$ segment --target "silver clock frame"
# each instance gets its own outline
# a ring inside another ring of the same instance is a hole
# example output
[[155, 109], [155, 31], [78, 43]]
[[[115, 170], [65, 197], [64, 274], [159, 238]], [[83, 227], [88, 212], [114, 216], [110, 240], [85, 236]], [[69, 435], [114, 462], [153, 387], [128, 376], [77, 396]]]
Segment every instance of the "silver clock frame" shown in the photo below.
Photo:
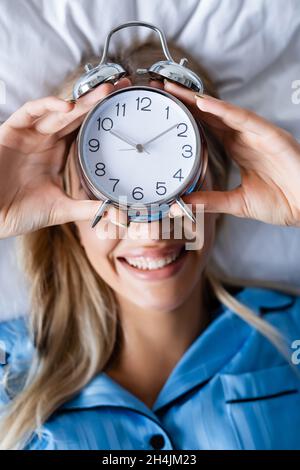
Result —
[[[120, 89], [108, 95], [97, 103], [87, 114], [81, 126], [77, 136], [76, 147], [77, 151], [76, 160], [81, 183], [90, 198], [103, 201], [92, 223], [92, 228], [96, 225], [109, 205], [113, 205], [117, 208], [127, 211], [128, 219], [128, 224], [131, 222], [150, 222], [160, 219], [168, 214], [170, 205], [177, 202], [188, 217], [194, 222], [196, 221], [193, 213], [189, 209], [181, 198], [183, 196], [201, 188], [205, 177], [207, 165], [207, 148], [202, 126], [195, 119], [193, 115], [187, 107], [177, 98], [164, 90], [153, 87], [141, 85], [132, 86]], [[167, 197], [147, 203], [131, 203], [123, 204], [116, 198], [102, 189], [98, 189], [89, 178], [87, 168], [84, 159], [84, 135], [88, 124], [100, 107], [114, 96], [124, 93], [130, 93], [131, 90], [139, 90], [159, 94], [167, 97], [180, 106], [189, 118], [194, 130], [196, 138], [196, 147], [195, 151], [196, 157], [188, 179], [185, 183], [178, 187], [178, 189]], [[153, 211], [153, 206], [158, 209]]]
[[142, 27], [150, 29], [158, 35], [161, 44], [165, 59], [153, 64], [148, 69], [137, 69], [137, 74], [147, 74], [154, 79], [162, 81], [165, 79], [178, 83], [198, 93], [203, 93], [204, 87], [202, 80], [193, 71], [186, 67], [188, 60], [184, 57], [177, 64], [173, 59], [168, 48], [166, 37], [163, 31], [156, 26], [150, 23], [139, 21], [129, 21], [118, 26], [109, 32], [106, 38], [102, 56], [98, 65], [94, 66], [88, 62], [84, 68], [85, 72], [75, 83], [73, 87], [73, 100], [75, 101], [83, 95], [87, 93], [99, 85], [106, 82], [115, 83], [121, 78], [128, 74], [121, 64], [108, 62], [108, 52], [111, 39], [114, 34], [125, 28], [138, 27]]

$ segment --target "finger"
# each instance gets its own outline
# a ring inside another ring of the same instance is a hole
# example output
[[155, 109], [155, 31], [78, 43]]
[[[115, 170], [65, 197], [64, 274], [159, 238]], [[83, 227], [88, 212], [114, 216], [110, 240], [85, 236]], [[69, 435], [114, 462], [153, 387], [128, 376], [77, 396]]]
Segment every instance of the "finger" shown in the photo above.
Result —
[[93, 90], [79, 98], [74, 104], [72, 111], [67, 114], [57, 113], [50, 113], [36, 122], [35, 125], [35, 129], [42, 134], [54, 134], [58, 132], [76, 121], [78, 122], [80, 117], [83, 120], [88, 111], [99, 101], [109, 94], [114, 89], [113, 85], [108, 82], [97, 87]]
[[107, 212], [107, 216], [111, 222], [112, 223], [121, 227], [127, 227], [128, 217], [127, 213], [125, 210], [119, 209], [113, 206], [110, 206]]
[[52, 215], [50, 225], [61, 224], [71, 222], [88, 220], [92, 221], [96, 213], [103, 202], [96, 200], [77, 200], [65, 195], [64, 195], [56, 201], [53, 207], [52, 211]]
[[122, 78], [116, 82], [114, 86], [116, 90], [126, 87], [132, 86], [132, 83], [130, 79], [126, 77], [124, 77]]
[[[58, 132], [58, 137], [59, 139], [67, 135], [68, 135], [78, 128], [82, 123], [86, 115], [87, 114], [84, 114], [79, 117], [68, 125], [66, 126]], [[132, 85], [132, 82], [126, 77], [125, 77], [121, 79], [114, 85], [114, 89], [111, 91], [115, 91]]]
[[266, 137], [271, 134], [274, 134], [276, 127], [268, 121], [251, 111], [213, 97], [208, 95], [199, 96], [195, 95], [197, 107], [203, 112], [207, 112], [216, 117], [222, 120], [222, 122], [232, 129], [241, 132], [249, 132], [257, 135], [258, 136]]
[[164, 89], [164, 85], [161, 81], [157, 80], [150, 80], [149, 83], [150, 86], [154, 88], [160, 89]]
[[61, 113], [65, 115], [73, 110], [75, 104], [53, 96], [48, 97], [39, 99], [27, 102], [11, 115], [4, 124], [16, 129], [29, 127], [39, 118], [45, 115], [50, 112], [57, 112]]
[[[45, 132], [46, 126], [48, 126], [47, 132], [51, 131], [51, 133], [58, 133], [58, 138], [60, 138], [71, 133], [79, 127], [83, 121], [86, 115], [95, 104], [112, 92], [131, 85], [131, 81], [126, 77], [121, 79], [114, 85], [107, 83], [99, 86], [100, 89], [96, 95], [94, 92], [95, 90], [80, 98], [76, 103], [77, 107], [74, 108], [74, 114], [70, 114], [66, 120], [64, 116], [56, 117], [58, 116], [50, 116], [41, 124], [39, 124], [39, 130]], [[70, 118], [72, 118], [70, 123]]]
[[85, 115], [84, 115], [82, 116], [81, 116], [76, 119], [59, 131], [57, 133], [57, 140], [58, 140], [64, 137], [68, 136], [78, 129], [82, 123], [84, 119]]
[[[241, 186], [238, 187], [229, 191], [198, 191], [182, 197], [185, 203], [190, 204], [190, 209], [194, 212], [203, 211], [203, 204], [204, 206], [204, 212], [213, 213], [224, 213], [240, 217], [246, 217], [246, 207]], [[173, 217], [182, 216], [183, 212], [175, 202], [170, 208], [170, 216]]]
[[164, 85], [164, 89], [170, 93], [174, 95], [184, 103], [190, 110], [196, 119], [200, 122], [208, 124], [213, 132], [222, 140], [225, 132], [231, 129], [219, 118], [207, 112], [203, 112], [197, 105], [195, 98], [195, 93], [187, 88], [178, 84], [165, 80]]
[[102, 216], [101, 220], [97, 224], [95, 228], [95, 234], [100, 240], [104, 240], [108, 238], [113, 239], [118, 239], [127, 238], [127, 232], [129, 224], [128, 221], [127, 212], [118, 209], [112, 206], [109, 206]]
[[283, 153], [286, 149], [290, 148], [291, 142], [291, 134], [284, 130], [279, 128], [263, 118], [250, 111], [208, 95], [202, 95], [197, 97], [194, 92], [172, 82], [165, 81], [165, 89], [176, 96], [181, 99], [193, 109], [193, 100], [195, 100], [198, 109], [200, 113], [196, 115], [203, 124], [204, 122], [208, 125], [215, 136], [225, 145], [231, 140], [233, 133], [238, 132], [242, 135], [247, 133], [247, 138], [250, 134], [254, 146], [260, 145], [259, 149], [266, 148], [261, 146], [267, 145], [268, 152], [274, 154]]
[[[112, 225], [114, 238], [122, 238], [127, 233], [128, 227], [128, 215], [126, 211], [117, 208], [113, 206], [110, 206], [107, 211], [106, 220], [108, 220]], [[97, 236], [103, 233], [103, 226], [101, 223], [97, 225], [99, 229], [96, 229]]]
[[166, 78], [164, 81], [164, 89], [172, 94], [173, 94], [184, 101], [191, 106], [197, 109], [195, 99], [195, 92], [179, 84], [169, 81]]
[[[217, 131], [219, 131], [231, 129], [241, 132], [249, 132], [265, 138], [275, 135], [278, 129], [272, 123], [252, 112], [246, 109], [239, 107], [206, 94], [201, 95], [195, 95], [195, 93], [181, 86], [165, 80], [165, 89], [183, 98], [190, 104], [196, 100], [196, 106], [202, 113], [198, 116], [210, 125]], [[208, 118], [206, 118], [206, 113], [208, 113]]]

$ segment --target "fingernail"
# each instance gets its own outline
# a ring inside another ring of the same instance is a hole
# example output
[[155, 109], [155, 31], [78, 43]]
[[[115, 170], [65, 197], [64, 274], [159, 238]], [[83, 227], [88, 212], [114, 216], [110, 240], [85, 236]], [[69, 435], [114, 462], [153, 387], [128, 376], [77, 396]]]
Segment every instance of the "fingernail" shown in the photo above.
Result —
[[169, 214], [168, 214], [170, 218], [179, 218], [183, 217], [183, 213], [180, 208], [176, 204], [174, 207], [172, 206], [169, 211]]
[[68, 104], [69, 105], [69, 109], [67, 109], [67, 112], [69, 112], [73, 111], [74, 108], [76, 103], [76, 100], [70, 99], [72, 100], [65, 100]]
[[123, 228], [127, 229], [129, 224], [124, 224], [118, 221], [110, 219], [110, 222], [113, 223], [113, 224]]
[[73, 108], [76, 103], [76, 100], [74, 99], [65, 99], [65, 102]]
[[[199, 94], [194, 94], [195, 102], [196, 100], [196, 105], [201, 111], [205, 112], [210, 102], [210, 100], [203, 94], [197, 93]], [[209, 99], [209, 96], [208, 97]]]

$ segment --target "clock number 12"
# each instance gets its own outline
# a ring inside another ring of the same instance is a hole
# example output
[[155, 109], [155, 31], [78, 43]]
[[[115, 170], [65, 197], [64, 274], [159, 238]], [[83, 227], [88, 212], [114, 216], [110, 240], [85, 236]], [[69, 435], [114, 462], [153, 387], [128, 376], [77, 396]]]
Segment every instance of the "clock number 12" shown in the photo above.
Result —
[[[148, 97], [144, 97], [142, 98], [138, 98], [136, 99], [137, 103], [137, 110], [146, 111], [150, 111], [152, 110], [148, 108], [151, 106], [152, 100]], [[145, 104], [142, 106], [140, 105]]]

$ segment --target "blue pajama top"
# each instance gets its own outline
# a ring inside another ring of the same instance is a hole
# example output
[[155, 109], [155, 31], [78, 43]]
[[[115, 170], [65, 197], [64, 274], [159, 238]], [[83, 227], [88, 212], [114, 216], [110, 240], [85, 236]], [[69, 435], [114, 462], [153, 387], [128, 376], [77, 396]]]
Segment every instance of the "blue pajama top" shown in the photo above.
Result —
[[[103, 372], [94, 377], [78, 394], [64, 404], [44, 423], [40, 432], [34, 434], [25, 449], [48, 449], [127, 450], [180, 449], [184, 450], [217, 449], [229, 450], [248, 449], [300, 449], [300, 379], [296, 372], [300, 372], [300, 316], [300, 297], [265, 288], [246, 287], [241, 290], [234, 296], [286, 335], [291, 358], [290, 364], [266, 338], [221, 303], [209, 325], [189, 346], [172, 371], [151, 408]], [[0, 345], [5, 352], [0, 369], [0, 376], [8, 366], [21, 372], [31, 354], [32, 346], [27, 333], [26, 316], [0, 323]], [[0, 384], [0, 403], [5, 404], [14, 397]]]

